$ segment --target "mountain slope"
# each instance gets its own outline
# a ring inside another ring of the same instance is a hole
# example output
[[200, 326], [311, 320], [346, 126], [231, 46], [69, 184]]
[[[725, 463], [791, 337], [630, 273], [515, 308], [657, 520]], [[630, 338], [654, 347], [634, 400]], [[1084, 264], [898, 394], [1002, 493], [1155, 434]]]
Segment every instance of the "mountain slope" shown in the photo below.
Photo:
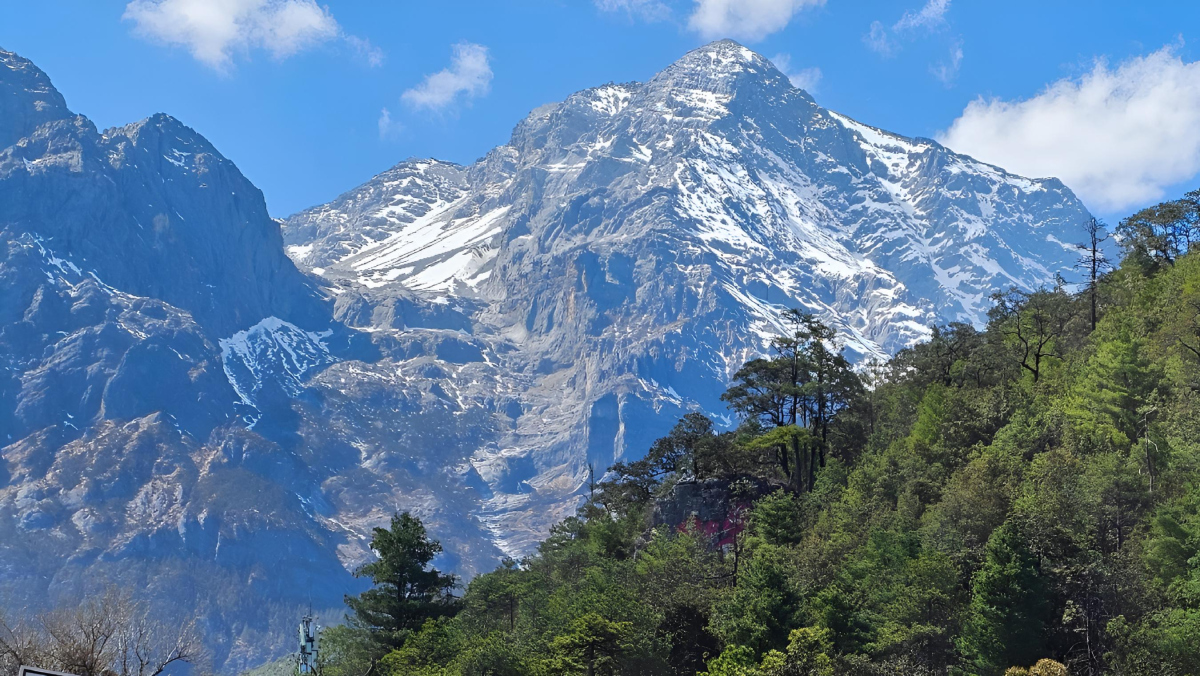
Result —
[[[570, 236], [587, 243], [629, 241], [640, 247], [646, 235], [664, 233], [680, 251], [693, 247], [720, 268], [732, 286], [749, 297], [742, 303], [751, 314], [761, 314], [758, 301], [779, 306], [798, 303], [841, 325], [852, 350], [878, 356], [914, 341], [932, 320], [981, 321], [989, 292], [1012, 283], [1026, 288], [1049, 282], [1074, 256], [1069, 244], [1087, 211], [1058, 180], [1029, 180], [954, 153], [932, 141], [891, 135], [821, 108], [764, 59], [734, 42], [721, 42], [693, 52], [645, 84], [610, 85], [583, 92], [536, 111], [517, 128], [510, 143], [468, 169], [426, 160], [404, 163], [336, 201], [287, 219], [283, 228], [297, 261], [328, 276], [368, 285], [396, 282], [411, 290], [492, 300], [511, 297], [513, 279], [485, 280], [523, 245], [513, 241], [513, 229], [533, 228], [538, 218], [589, 218], [600, 227], [586, 231], [544, 227], [547, 236]], [[336, 253], [317, 226], [357, 234], [359, 246]]]

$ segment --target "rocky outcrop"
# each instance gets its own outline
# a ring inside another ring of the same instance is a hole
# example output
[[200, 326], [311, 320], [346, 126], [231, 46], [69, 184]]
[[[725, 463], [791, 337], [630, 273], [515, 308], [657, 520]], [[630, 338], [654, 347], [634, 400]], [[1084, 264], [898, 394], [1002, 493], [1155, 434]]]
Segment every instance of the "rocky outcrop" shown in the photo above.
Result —
[[709, 536], [713, 549], [724, 551], [736, 545], [736, 539], [746, 527], [746, 513], [756, 500], [779, 488], [759, 479], [743, 478], [739, 479], [711, 479], [700, 481], [682, 481], [672, 486], [669, 495], [656, 499], [650, 517], [652, 527], [663, 526], [683, 531], [697, 532]]

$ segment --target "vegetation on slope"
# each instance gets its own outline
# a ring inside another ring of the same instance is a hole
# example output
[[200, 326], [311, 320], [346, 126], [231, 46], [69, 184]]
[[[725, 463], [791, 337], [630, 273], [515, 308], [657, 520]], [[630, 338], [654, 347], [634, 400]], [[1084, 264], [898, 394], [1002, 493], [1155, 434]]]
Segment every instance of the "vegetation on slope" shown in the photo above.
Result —
[[[887, 363], [856, 372], [833, 348], [832, 333], [808, 315], [789, 313], [794, 332], [775, 341], [773, 357], [747, 363], [725, 397], [742, 422], [733, 432], [718, 432], [701, 414], [688, 415], [641, 460], [615, 465], [576, 515], [557, 526], [533, 556], [472, 580], [459, 600], [426, 586], [421, 622], [372, 645], [362, 611], [329, 637], [331, 676], [479, 674], [706, 674], [713, 676], [803, 674], [1200, 674], [1200, 253], [1187, 253], [1200, 238], [1200, 194], [1193, 193], [1123, 220], [1118, 233], [1126, 256], [1115, 270], [1103, 258], [1104, 229], [1091, 224], [1081, 251], [1087, 282], [1073, 293], [1064, 288], [997, 294], [986, 329], [952, 323]], [[745, 513], [727, 504], [733, 526], [717, 536], [697, 522], [650, 527], [655, 506], [671, 499], [680, 484], [726, 482], [733, 503], [757, 497]]]

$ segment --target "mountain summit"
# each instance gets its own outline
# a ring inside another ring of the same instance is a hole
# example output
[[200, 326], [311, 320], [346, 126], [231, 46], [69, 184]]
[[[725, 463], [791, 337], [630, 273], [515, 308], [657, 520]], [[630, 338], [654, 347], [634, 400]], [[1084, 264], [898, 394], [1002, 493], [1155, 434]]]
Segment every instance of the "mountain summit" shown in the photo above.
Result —
[[432, 378], [440, 388], [451, 382], [458, 402], [514, 397], [521, 405], [492, 442], [475, 450], [466, 466], [484, 490], [483, 517], [501, 547], [514, 554], [531, 545], [550, 523], [568, 513], [590, 465], [599, 468], [644, 449], [676, 414], [694, 408], [728, 421], [719, 394], [742, 361], [766, 350], [784, 308], [800, 307], [838, 328], [841, 342], [860, 360], [883, 357], [926, 336], [931, 324], [954, 321], [982, 323], [993, 290], [1050, 285], [1074, 263], [1073, 242], [1089, 213], [1059, 180], [1024, 178], [953, 152], [933, 141], [891, 134], [821, 107], [766, 59], [733, 41], [720, 41], [690, 52], [647, 82], [603, 85], [537, 109], [517, 125], [509, 142], [467, 167], [431, 160], [409, 160], [333, 201], [284, 220], [284, 236], [293, 260], [331, 283], [343, 321], [406, 342], [425, 332], [452, 328], [469, 334], [487, 368], [516, 391], [504, 394], [455, 376]]
[[0, 148], [6, 147], [26, 136], [43, 123], [72, 117], [61, 94], [52, 86], [48, 77], [30, 61], [0, 48]]

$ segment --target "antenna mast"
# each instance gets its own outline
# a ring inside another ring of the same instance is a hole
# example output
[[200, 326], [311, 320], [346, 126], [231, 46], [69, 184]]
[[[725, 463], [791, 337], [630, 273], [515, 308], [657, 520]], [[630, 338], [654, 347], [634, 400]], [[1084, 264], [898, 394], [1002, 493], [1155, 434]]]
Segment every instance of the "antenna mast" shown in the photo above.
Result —
[[297, 668], [297, 676], [313, 676], [318, 673], [317, 664], [319, 646], [319, 637], [320, 629], [313, 616], [310, 614], [303, 617], [299, 625], [299, 639], [300, 645]]

